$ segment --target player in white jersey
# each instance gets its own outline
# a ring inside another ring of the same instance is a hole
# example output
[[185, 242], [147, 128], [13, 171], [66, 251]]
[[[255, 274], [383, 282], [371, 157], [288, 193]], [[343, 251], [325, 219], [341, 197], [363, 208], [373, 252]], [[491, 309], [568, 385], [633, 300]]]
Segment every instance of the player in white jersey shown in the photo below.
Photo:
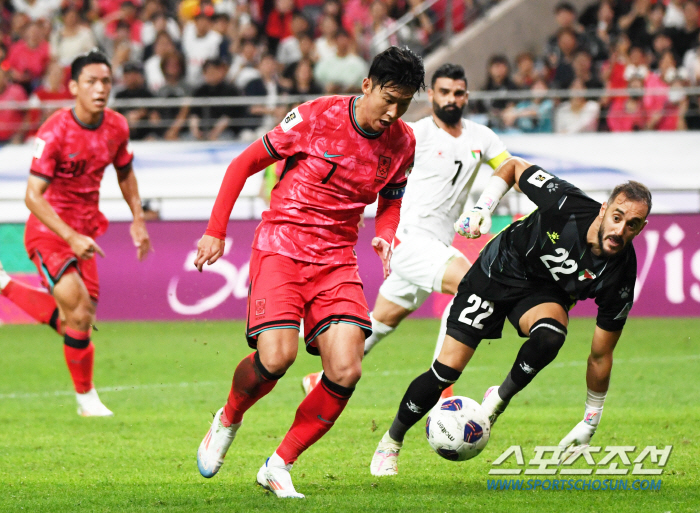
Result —
[[[484, 161], [494, 170], [510, 155], [504, 144], [491, 129], [461, 117], [468, 100], [467, 81], [463, 68], [453, 64], [443, 64], [433, 75], [427, 95], [433, 109], [432, 115], [410, 124], [416, 139], [415, 161], [403, 200], [391, 264], [392, 272], [382, 285], [370, 316], [372, 323], [372, 335], [365, 341], [365, 355], [376, 344], [395, 330], [402, 320], [422, 305], [433, 291], [455, 295], [461, 280], [471, 265], [464, 255], [451, 245], [454, 238], [454, 224], [463, 212], [471, 188]], [[321, 372], [308, 375], [303, 379], [302, 384], [307, 394], [320, 381]], [[443, 314], [436, 355], [444, 338], [450, 303]], [[451, 386], [445, 392], [451, 396]], [[489, 229], [482, 226], [482, 230], [485, 234]]]

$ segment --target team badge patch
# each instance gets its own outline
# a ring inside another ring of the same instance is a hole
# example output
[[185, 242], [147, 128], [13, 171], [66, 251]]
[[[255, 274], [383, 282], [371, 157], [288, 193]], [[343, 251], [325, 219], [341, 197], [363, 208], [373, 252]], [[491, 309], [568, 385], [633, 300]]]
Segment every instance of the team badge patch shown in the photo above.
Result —
[[255, 313], [256, 317], [262, 316], [266, 315], [265, 314], [266, 299], [259, 299], [255, 301]]
[[390, 168], [391, 162], [391, 158], [384, 156], [380, 156], [379, 159], [377, 169], [376, 176], [380, 178], [387, 178]]
[[541, 188], [545, 183], [553, 178], [553, 176], [541, 170], [539, 170], [528, 178], [527, 182], [539, 188]]
[[43, 153], [46, 143], [45, 141], [38, 137], [36, 137], [35, 140], [34, 148], [33, 157], [37, 159], [40, 159]]
[[289, 130], [303, 121], [303, 119], [297, 107], [292, 110], [288, 113], [280, 124], [280, 126], [285, 133], [289, 131]]

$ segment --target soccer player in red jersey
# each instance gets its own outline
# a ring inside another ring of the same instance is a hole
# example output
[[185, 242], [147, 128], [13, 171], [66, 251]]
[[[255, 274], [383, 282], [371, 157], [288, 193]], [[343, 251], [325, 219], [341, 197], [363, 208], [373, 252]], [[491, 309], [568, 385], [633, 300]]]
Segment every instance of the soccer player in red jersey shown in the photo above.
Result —
[[327, 433], [343, 410], [359, 381], [365, 337], [371, 333], [371, 323], [353, 248], [358, 239], [358, 224], [365, 207], [379, 198], [373, 247], [382, 260], [385, 276], [389, 271], [391, 246], [398, 223], [401, 199], [414, 158], [415, 140], [411, 129], [400, 120], [416, 92], [423, 86], [424, 71], [421, 59], [407, 48], [392, 47], [376, 56], [362, 85], [363, 97], [322, 97], [293, 109], [276, 128], [249, 147], [229, 165], [204, 236], [199, 242], [195, 265], [201, 271], [204, 264], [212, 264], [223, 255], [227, 222], [246, 178], [279, 160], [285, 160], [284, 172], [273, 190], [270, 205], [256, 231], [251, 258], [247, 329], [248, 344], [257, 350], [242, 360], [235, 370], [232, 387], [226, 405], [218, 411], [197, 453], [199, 472], [206, 478], [216, 474], [247, 410], [271, 390], [297, 357], [299, 322], [303, 318], [307, 352], [320, 356], [324, 371], [322, 382], [299, 404], [293, 424], [278, 448], [257, 473], [257, 482], [280, 497], [304, 498], [293, 487], [289, 471], [301, 453]]
[[112, 412], [102, 404], [92, 383], [94, 352], [91, 334], [99, 292], [99, 285], [95, 254], [105, 255], [94, 239], [106, 232], [108, 221], [98, 209], [100, 183], [107, 165], [114, 163], [122, 193], [134, 216], [130, 231], [140, 261], [146, 257], [150, 249], [150, 241], [146, 228], [136, 180], [131, 166], [133, 157], [129, 144], [129, 130], [126, 118], [106, 107], [112, 85], [111, 65], [104, 53], [94, 50], [76, 58], [72, 63], [70, 89], [76, 100], [74, 107], [59, 110], [46, 120], [37, 135], [25, 200], [31, 214], [26, 225], [25, 244], [30, 259], [35, 263], [44, 284], [51, 293], [29, 287], [12, 280], [0, 267], [0, 292], [41, 323], [48, 324], [64, 337], [64, 355], [75, 387], [79, 414], [83, 416], [111, 416]]

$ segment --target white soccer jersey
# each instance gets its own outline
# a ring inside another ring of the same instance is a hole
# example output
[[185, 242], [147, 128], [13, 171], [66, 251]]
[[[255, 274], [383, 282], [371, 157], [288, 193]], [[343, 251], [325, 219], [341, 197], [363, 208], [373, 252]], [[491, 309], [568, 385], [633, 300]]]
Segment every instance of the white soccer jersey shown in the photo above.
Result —
[[418, 235], [436, 238], [448, 246], [452, 244], [454, 233], [453, 225], [462, 212], [470, 190], [481, 164], [498, 156], [506, 150], [505, 145], [490, 128], [462, 118], [463, 133], [457, 139], [437, 126], [432, 117], [428, 116], [414, 123], [408, 123], [413, 130], [416, 140], [415, 162], [403, 199], [397, 236], [400, 240], [402, 235]]

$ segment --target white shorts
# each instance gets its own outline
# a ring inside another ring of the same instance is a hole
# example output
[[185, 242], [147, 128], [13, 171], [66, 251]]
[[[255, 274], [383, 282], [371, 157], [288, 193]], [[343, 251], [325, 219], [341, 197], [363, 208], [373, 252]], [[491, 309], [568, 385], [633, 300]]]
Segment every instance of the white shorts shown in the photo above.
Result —
[[420, 307], [433, 291], [441, 292], [444, 275], [449, 263], [455, 258], [466, 258], [461, 252], [452, 246], [448, 246], [436, 239], [420, 237], [408, 237], [398, 244], [394, 250], [391, 262], [391, 274], [380, 287], [379, 292], [386, 299], [408, 310], [413, 311]]

